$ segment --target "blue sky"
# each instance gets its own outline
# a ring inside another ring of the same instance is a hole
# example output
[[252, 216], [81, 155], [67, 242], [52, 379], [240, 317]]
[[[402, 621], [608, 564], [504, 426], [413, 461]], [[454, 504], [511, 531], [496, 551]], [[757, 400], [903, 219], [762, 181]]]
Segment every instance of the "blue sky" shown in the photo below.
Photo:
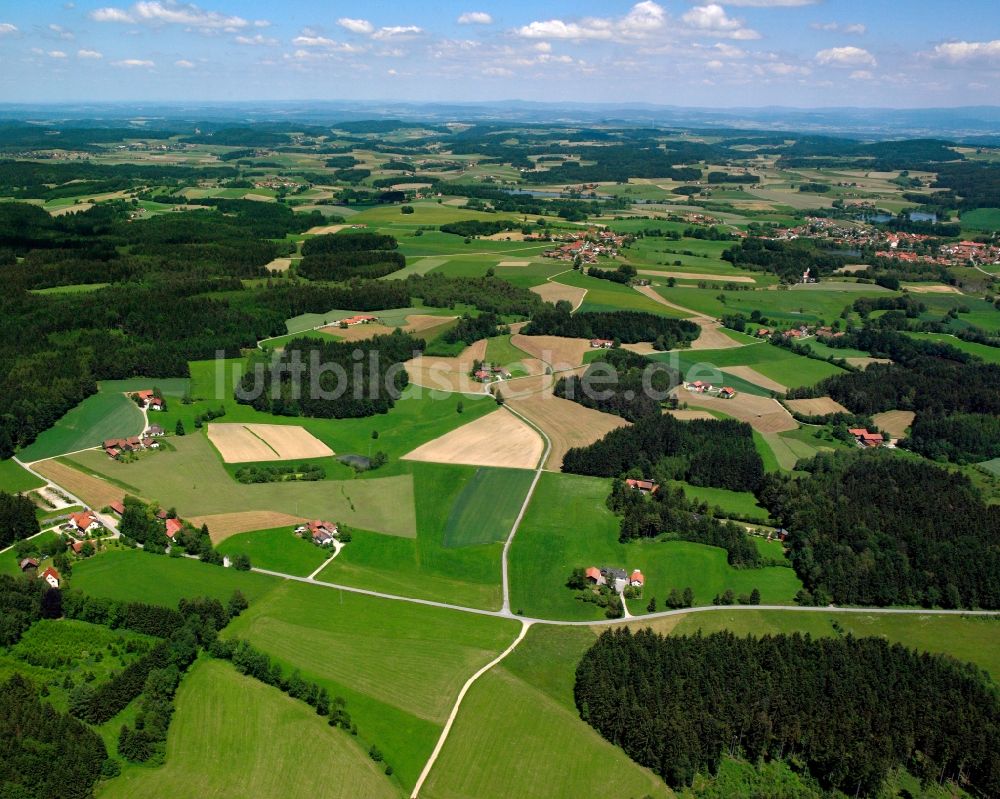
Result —
[[431, 101], [504, 100], [638, 102], [716, 107], [780, 105], [807, 107], [847, 105], [909, 107], [1000, 104], [1000, 4], [995, 0], [866, 0], [731, 0], [719, 3], [684, 0], [504, 0], [342, 2], [338, 0], [207, 0], [198, 4], [161, 0], [119, 3], [0, 0], [0, 101], [172, 100], [177, 101], [356, 99]]

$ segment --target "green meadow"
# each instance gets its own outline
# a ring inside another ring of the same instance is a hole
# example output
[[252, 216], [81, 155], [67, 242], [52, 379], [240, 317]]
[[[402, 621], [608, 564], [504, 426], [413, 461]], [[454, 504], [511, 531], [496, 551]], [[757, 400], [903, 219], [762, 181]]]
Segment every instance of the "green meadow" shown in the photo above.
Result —
[[949, 345], [964, 352], [977, 357], [988, 363], [1000, 365], [1000, 348], [974, 342], [965, 341], [954, 336], [940, 333], [907, 333], [907, 335], [919, 340], [941, 342]]
[[[390, 537], [361, 530], [352, 530], [352, 541], [317, 577], [321, 580], [402, 595], [488, 609], [499, 609], [501, 602], [501, 541], [509, 532], [527, 487], [520, 487], [521, 475], [531, 476], [530, 472], [515, 470], [478, 469], [476, 467], [414, 462], [412, 466], [416, 507], [417, 536], [413, 538]], [[514, 498], [490, 497], [481, 489], [485, 486], [503, 486], [520, 491]], [[474, 544], [470, 538], [480, 536], [479, 525], [492, 531], [490, 539]], [[459, 505], [488, 514], [477, 519], [458, 510]], [[471, 527], [458, 522], [467, 519]]]
[[373, 762], [358, 740], [342, 730], [332, 728], [307, 705], [238, 672], [228, 663], [203, 658], [193, 665], [181, 683], [175, 702], [176, 710], [169, 728], [165, 764], [159, 768], [134, 766], [100, 788], [100, 799], [126, 799], [139, 796], [149, 799], [169, 799], [186, 796], [242, 797], [251, 795], [256, 799], [302, 799], [319, 796], [335, 799], [396, 799], [404, 795], [398, 781], [383, 774], [384, 768]]
[[763, 522], [768, 519], [768, 512], [758, 504], [753, 494], [749, 492], [741, 492], [718, 488], [702, 486], [695, 486], [682, 481], [671, 481], [669, 485], [683, 488], [685, 494], [688, 498], [706, 503], [712, 508], [719, 508], [726, 514], [730, 514], [737, 518], [746, 519]]
[[28, 491], [43, 486], [45, 482], [29, 472], [13, 460], [0, 460], [0, 490], [9, 493], [19, 493]]
[[224, 637], [246, 638], [288, 669], [299, 669], [303, 677], [327, 687], [333, 696], [343, 696], [362, 739], [377, 744], [403, 785], [411, 788], [429, 755], [462, 685], [474, 671], [495, 657], [516, 637], [517, 622], [364, 596], [308, 584], [285, 582], [252, 606], [223, 632]]
[[221, 542], [216, 548], [221, 554], [231, 556], [242, 554], [249, 556], [254, 567], [300, 576], [308, 576], [332, 554], [330, 549], [316, 546], [311, 540], [298, 537], [290, 525], [278, 528], [242, 533], [230, 537]]
[[664, 610], [663, 603], [671, 589], [693, 588], [696, 605], [710, 604], [715, 596], [729, 588], [739, 595], [758, 587], [764, 603], [789, 604], [801, 585], [790, 567], [736, 570], [728, 565], [725, 550], [682, 541], [641, 540], [623, 544], [618, 541], [619, 520], [605, 505], [611, 481], [561, 474], [543, 473], [513, 545], [510, 552], [511, 608], [542, 618], [583, 620], [603, 618], [603, 611], [594, 604], [583, 602], [565, 584], [574, 568], [611, 566], [642, 571], [646, 579], [643, 598], [629, 602], [631, 613], [643, 613], [650, 598], [657, 598], [657, 610]]
[[643, 311], [669, 317], [683, 317], [688, 315], [661, 304], [630, 287], [585, 275], [580, 272], [571, 271], [559, 276], [555, 281], [562, 284], [587, 289], [587, 294], [580, 309], [581, 312], [590, 311], [631, 310]]

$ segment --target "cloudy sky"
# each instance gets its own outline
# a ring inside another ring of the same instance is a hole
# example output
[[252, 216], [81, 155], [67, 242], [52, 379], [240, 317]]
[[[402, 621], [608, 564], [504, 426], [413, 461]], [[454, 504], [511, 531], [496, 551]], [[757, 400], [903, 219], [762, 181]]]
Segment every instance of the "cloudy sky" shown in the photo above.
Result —
[[731, 0], [717, 3], [686, 0], [435, 0], [369, 0], [363, 3], [340, 0], [204, 0], [204, 5], [167, 0], [148, 0], [118, 4], [0, 0], [0, 101], [372, 99], [427, 101], [506, 100], [638, 102], [704, 106], [878, 106], [911, 107], [1000, 104], [1000, 4], [995, 0]]

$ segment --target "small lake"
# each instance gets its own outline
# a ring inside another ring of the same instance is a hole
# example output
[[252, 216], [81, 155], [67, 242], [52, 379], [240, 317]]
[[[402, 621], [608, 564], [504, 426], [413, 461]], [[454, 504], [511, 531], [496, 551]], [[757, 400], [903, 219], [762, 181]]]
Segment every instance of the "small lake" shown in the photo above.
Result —
[[[927, 222], [936, 223], [939, 216], [935, 213], [913, 211], [906, 214], [910, 221], [917, 222]], [[860, 220], [871, 223], [882, 224], [889, 222], [894, 218], [892, 215], [883, 213], [861, 215]]]

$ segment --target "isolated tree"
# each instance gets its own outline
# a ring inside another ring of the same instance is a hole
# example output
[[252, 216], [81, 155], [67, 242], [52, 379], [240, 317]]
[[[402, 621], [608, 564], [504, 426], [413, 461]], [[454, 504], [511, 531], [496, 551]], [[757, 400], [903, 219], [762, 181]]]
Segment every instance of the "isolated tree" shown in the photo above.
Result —
[[251, 568], [251, 561], [249, 556], [244, 553], [241, 553], [234, 556], [232, 564], [235, 569], [241, 571], [249, 571]]
[[758, 588], [754, 588], [751, 592], [749, 598], [749, 605], [759, 605], [761, 602], [761, 596], [760, 592]]
[[236, 617], [249, 607], [248, 601], [241, 591], [235, 590], [228, 601], [227, 606], [227, 612], [230, 617]]
[[694, 607], [694, 596], [693, 591], [690, 587], [686, 587], [682, 593], [683, 607]]
[[651, 597], [646, 609], [648, 613], [652, 613], [656, 611], [656, 601], [655, 597]]
[[458, 414], [462, 414], [464, 410], [464, 404], [460, 399], [457, 403], [456, 407], [456, 411]]
[[178, 419], [175, 428], [175, 434], [178, 436], [184, 436], [186, 433], [182, 420]]

